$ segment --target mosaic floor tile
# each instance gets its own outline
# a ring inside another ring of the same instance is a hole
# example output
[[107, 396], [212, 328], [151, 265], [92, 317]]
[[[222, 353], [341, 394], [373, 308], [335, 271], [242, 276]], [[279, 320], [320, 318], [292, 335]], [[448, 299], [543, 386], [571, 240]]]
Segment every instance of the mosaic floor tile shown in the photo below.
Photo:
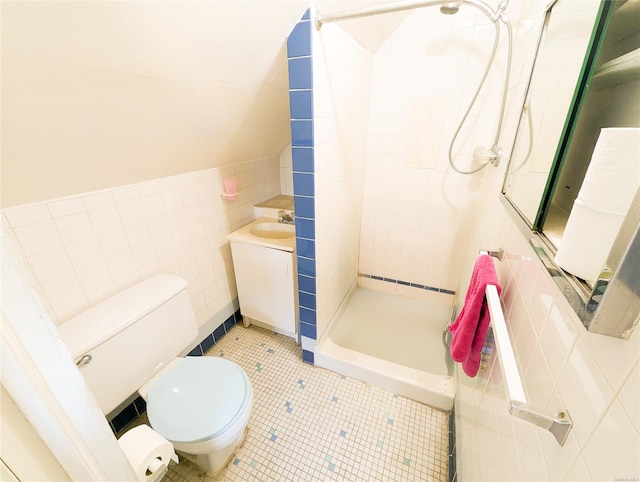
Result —
[[208, 352], [208, 356], [222, 356], [238, 363], [250, 377], [254, 392], [254, 404], [247, 439], [226, 469], [215, 479], [207, 476], [191, 463], [182, 459], [179, 465], [172, 464], [168, 473], [163, 480], [173, 482], [259, 481], [312, 481], [321, 480], [350, 481], [448, 481], [448, 414], [419, 403], [339, 374], [303, 363], [299, 346], [290, 338], [255, 327], [245, 328], [238, 325]]

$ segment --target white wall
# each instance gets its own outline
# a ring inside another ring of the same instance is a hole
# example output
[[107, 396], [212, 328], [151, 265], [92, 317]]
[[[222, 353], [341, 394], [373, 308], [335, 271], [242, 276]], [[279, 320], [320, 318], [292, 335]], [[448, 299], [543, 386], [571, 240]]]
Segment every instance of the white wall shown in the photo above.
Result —
[[[237, 298], [227, 234], [253, 218], [253, 205], [280, 193], [278, 155], [289, 141], [285, 38], [307, 5], [300, 0], [290, 2], [2, 2], [2, 224], [13, 237], [47, 312], [56, 325], [131, 284], [161, 271], [184, 276], [201, 328]], [[12, 456], [25, 442], [33, 452], [37, 448], [27, 426], [10, 415], [3, 391], [3, 457], [23, 480], [64, 480], [63, 471], [41, 453], [36, 464], [28, 461], [32, 452], [23, 451], [19, 468]], [[221, 201], [222, 177], [237, 176], [241, 193], [238, 202]], [[102, 423], [108, 439], [116, 444], [104, 419], [97, 410], [96, 423]], [[126, 473], [115, 466], [111, 473]], [[90, 426], [88, 437], [97, 436]]]
[[3, 460], [20, 480], [39, 481], [45, 482], [53, 480], [61, 482], [71, 480], [68, 475], [60, 465], [23, 413], [2, 385], [0, 389], [0, 403], [2, 407], [0, 414], [1, 430], [2, 436], [0, 440], [0, 451]]
[[280, 188], [281, 194], [293, 196], [293, 177], [292, 154], [292, 148], [290, 143], [279, 155], [280, 177]]
[[372, 55], [335, 24], [326, 24], [320, 32], [313, 30], [313, 87], [315, 174], [315, 207], [317, 294], [317, 333], [319, 339], [357, 278], [359, 236], [362, 201], [369, 94], [371, 78]]
[[[560, 447], [548, 432], [509, 415], [498, 363], [494, 356], [486, 369], [472, 379], [458, 369], [458, 395], [456, 403], [456, 425], [458, 464], [458, 480], [498, 481], [623, 480], [640, 475], [639, 455], [640, 451], [640, 330], [636, 329], [629, 341], [588, 333], [552, 281], [512, 219], [498, 199], [503, 177], [507, 167], [505, 161], [500, 167], [487, 172], [474, 216], [477, 220], [468, 242], [458, 297], [461, 304], [478, 250], [504, 248], [505, 256], [496, 266], [503, 289], [502, 302], [516, 356], [528, 398], [534, 406], [545, 409], [567, 409], [573, 419], [574, 427], [564, 447]], [[526, 67], [521, 56], [516, 56], [515, 77], [508, 107], [510, 126], [517, 119], [522, 100], [521, 84], [526, 80]], [[517, 48], [523, 48], [522, 40], [533, 25], [530, 21], [545, 5], [526, 3], [527, 13], [517, 25]], [[502, 140], [508, 145], [513, 134], [505, 133]]]
[[279, 154], [289, 141], [287, 67], [284, 41], [308, 3], [302, 0], [283, 2], [244, 1], [240, 2], [2, 2], [2, 206], [8, 207], [120, 186]]
[[[532, 223], [535, 219], [546, 184], [549, 172], [571, 103], [581, 70], [584, 57], [590, 41], [595, 16], [599, 7], [599, 2], [582, 2], [560, 1], [554, 7], [541, 49], [536, 62], [535, 71], [528, 97], [528, 113], [523, 115], [520, 121], [521, 131], [513, 151], [514, 167], [522, 166], [519, 171], [509, 179], [508, 194]], [[574, 184], [580, 177], [570, 172], [558, 185]], [[570, 211], [575, 196], [567, 203], [561, 205], [566, 211]], [[520, 29], [517, 41], [522, 42], [527, 34]], [[565, 188], [556, 191], [559, 197], [566, 197]], [[533, 128], [533, 143], [530, 147], [531, 138], [529, 133], [530, 123]], [[538, 29], [526, 29], [537, 37]], [[515, 60], [518, 64], [521, 60], [516, 56]], [[568, 171], [566, 163], [563, 172]], [[535, 17], [527, 21], [534, 22]], [[537, 17], [541, 19], [541, 11]]]
[[[274, 156], [224, 167], [193, 172], [100, 191], [93, 192], [11, 208], [3, 211], [7, 224], [32, 272], [35, 284], [52, 319], [59, 324], [121, 290], [159, 272], [179, 275], [188, 281], [188, 291], [195, 310], [198, 324], [202, 325], [237, 297], [230, 247], [225, 235], [254, 219], [253, 206], [280, 193], [279, 160]], [[237, 177], [240, 195], [237, 201], [222, 201], [222, 177]]]
[[[359, 269], [363, 273], [450, 290], [456, 290], [461, 272], [461, 253], [465, 252], [484, 172], [469, 176], [457, 174], [448, 166], [447, 155], [452, 137], [478, 85], [493, 44], [494, 27], [477, 9], [463, 5], [458, 14], [451, 16], [442, 15], [437, 8], [415, 9], [375, 54], [374, 61], [363, 210]], [[453, 148], [454, 159], [461, 169], [469, 169], [473, 148], [480, 145], [491, 146], [497, 122], [504, 75], [505, 57], [504, 36], [487, 83]], [[369, 286], [382, 290], [410, 294], [405, 286], [372, 280]]]

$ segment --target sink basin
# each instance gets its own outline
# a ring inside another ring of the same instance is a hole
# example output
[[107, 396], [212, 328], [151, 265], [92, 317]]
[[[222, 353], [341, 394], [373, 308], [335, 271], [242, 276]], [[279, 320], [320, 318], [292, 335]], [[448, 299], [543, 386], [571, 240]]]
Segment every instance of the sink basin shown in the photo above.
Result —
[[254, 225], [250, 229], [251, 234], [258, 237], [270, 239], [283, 239], [290, 238], [295, 236], [295, 228], [293, 224], [288, 224], [267, 222]]

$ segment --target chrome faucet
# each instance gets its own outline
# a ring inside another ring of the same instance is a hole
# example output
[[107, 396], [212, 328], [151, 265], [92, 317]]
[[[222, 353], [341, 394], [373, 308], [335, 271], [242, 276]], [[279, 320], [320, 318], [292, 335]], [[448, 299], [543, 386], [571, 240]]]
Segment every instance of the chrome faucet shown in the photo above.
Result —
[[281, 210], [279, 211], [278, 212], [278, 221], [279, 223], [288, 224], [294, 224], [294, 214], [293, 210], [289, 215], [286, 211], [282, 210]]

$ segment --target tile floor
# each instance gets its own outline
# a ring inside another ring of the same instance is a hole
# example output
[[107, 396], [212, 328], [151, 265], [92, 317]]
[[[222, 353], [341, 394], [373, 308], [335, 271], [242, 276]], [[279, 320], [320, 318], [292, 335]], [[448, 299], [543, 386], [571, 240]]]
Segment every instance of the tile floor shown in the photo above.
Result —
[[[256, 327], [245, 328], [238, 324], [207, 353], [211, 356], [223, 356], [238, 363], [250, 376], [254, 392], [254, 405], [247, 438], [234, 459], [216, 480], [227, 481], [312, 481], [320, 480], [377, 481], [448, 481], [448, 413], [427, 406], [330, 371], [302, 363], [300, 347], [291, 339]], [[187, 461], [181, 460], [180, 465], [172, 465], [164, 480], [173, 482], [213, 480]]]

